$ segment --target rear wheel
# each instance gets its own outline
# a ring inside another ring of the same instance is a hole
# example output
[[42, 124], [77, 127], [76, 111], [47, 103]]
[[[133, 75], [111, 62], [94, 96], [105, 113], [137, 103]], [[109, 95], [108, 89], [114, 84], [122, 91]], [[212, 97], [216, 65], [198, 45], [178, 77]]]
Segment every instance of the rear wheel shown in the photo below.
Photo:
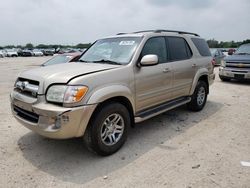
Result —
[[126, 107], [119, 103], [111, 103], [101, 107], [91, 119], [84, 136], [84, 140], [86, 145], [89, 150], [103, 156], [111, 155], [120, 149], [125, 142], [127, 137], [128, 128], [130, 127], [130, 118], [129, 113]]
[[191, 98], [191, 101], [187, 104], [189, 109], [193, 111], [199, 111], [203, 109], [206, 103], [207, 99], [208, 90], [208, 86], [207, 83], [201, 80], [199, 81], [198, 81], [197, 85], [193, 94]]

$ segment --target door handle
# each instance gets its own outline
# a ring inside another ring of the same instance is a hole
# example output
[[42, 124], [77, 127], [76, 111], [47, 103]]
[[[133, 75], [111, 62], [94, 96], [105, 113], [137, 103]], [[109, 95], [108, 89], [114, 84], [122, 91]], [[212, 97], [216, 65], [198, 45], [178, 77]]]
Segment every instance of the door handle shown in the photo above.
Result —
[[170, 72], [170, 69], [168, 68], [164, 68], [166, 69], [163, 69], [164, 74], [165, 73]]
[[197, 65], [196, 64], [192, 64], [192, 67], [197, 67]]

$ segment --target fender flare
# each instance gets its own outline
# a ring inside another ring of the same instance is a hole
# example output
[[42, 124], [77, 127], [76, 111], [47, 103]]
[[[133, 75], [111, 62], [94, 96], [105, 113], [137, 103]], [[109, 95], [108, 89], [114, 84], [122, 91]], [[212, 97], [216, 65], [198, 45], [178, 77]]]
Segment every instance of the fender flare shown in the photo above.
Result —
[[190, 96], [193, 94], [199, 79], [201, 78], [199, 77], [206, 76], [208, 77], [209, 73], [207, 69], [206, 68], [202, 68], [197, 71], [192, 83], [192, 88], [191, 86], [190, 93], [189, 92]]
[[111, 86], [106, 86], [96, 90], [97, 91], [94, 91], [92, 95], [91, 95], [87, 101], [87, 104], [97, 104], [105, 101], [112, 98], [117, 97], [125, 97], [130, 103], [133, 109], [134, 112], [135, 110], [135, 106], [134, 97], [131, 91], [127, 86], [121, 85], [109, 85]]

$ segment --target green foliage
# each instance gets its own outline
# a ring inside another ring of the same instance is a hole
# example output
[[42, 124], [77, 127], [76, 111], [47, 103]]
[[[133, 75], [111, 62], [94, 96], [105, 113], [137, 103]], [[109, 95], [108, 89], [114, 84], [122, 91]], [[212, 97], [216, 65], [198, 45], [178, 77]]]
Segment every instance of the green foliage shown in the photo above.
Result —
[[25, 47], [25, 48], [29, 49], [33, 49], [34, 48], [33, 44], [29, 43], [27, 43]]
[[81, 48], [81, 49], [90, 47], [91, 45], [91, 43], [84, 44], [80, 43], [75, 46], [77, 48]]
[[7, 45], [3, 47], [9, 49], [15, 48], [15, 46], [13, 45]]
[[237, 48], [242, 44], [250, 43], [250, 39], [249, 39], [242, 41], [237, 42], [233, 41], [228, 41], [224, 42], [222, 41], [220, 42], [214, 39], [211, 39], [207, 41], [208, 44], [210, 48]]
[[31, 49], [35, 48], [42, 49], [51, 49], [66, 48], [81, 48], [79, 49], [87, 48], [92, 44], [90, 43], [80, 43], [76, 45], [66, 45], [50, 44], [39, 44], [35, 46], [33, 44], [29, 43], [24, 46], [19, 46], [21, 45], [15, 46], [11, 46], [11, 48], [17, 47], [20, 48], [26, 48]]

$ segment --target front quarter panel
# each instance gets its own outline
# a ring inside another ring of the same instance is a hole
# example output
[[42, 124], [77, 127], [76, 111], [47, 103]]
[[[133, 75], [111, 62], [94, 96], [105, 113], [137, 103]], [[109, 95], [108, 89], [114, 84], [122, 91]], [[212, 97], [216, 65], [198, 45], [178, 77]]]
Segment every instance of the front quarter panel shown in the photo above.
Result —
[[133, 95], [129, 88], [123, 85], [109, 85], [111, 86], [106, 86], [95, 91], [88, 100], [87, 103], [88, 104], [95, 104], [100, 103], [111, 98], [119, 96], [120, 97], [126, 97], [130, 102], [134, 111], [134, 102]]

